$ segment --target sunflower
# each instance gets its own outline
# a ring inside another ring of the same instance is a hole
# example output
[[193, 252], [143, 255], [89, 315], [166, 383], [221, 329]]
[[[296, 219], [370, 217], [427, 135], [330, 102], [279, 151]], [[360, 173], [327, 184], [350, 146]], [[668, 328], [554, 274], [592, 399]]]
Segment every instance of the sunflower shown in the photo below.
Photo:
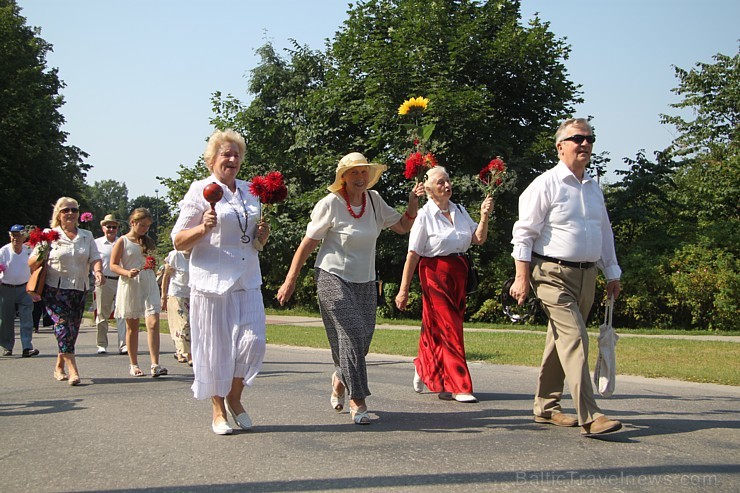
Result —
[[411, 98], [407, 100], [402, 103], [398, 110], [398, 115], [416, 114], [420, 114], [426, 109], [430, 99], [419, 96], [420, 97], [415, 98]]

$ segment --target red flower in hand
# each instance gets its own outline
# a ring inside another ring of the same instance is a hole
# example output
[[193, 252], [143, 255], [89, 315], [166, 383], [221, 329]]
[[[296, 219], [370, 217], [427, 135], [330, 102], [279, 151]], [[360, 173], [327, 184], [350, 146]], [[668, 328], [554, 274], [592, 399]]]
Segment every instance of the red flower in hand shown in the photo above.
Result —
[[288, 191], [280, 172], [274, 171], [264, 176], [255, 176], [249, 188], [250, 193], [258, 197], [263, 204], [275, 204], [284, 200], [288, 196]]
[[435, 155], [431, 153], [422, 154], [419, 152], [412, 152], [406, 160], [406, 166], [404, 176], [408, 179], [413, 179], [418, 182], [425, 172], [429, 169], [438, 165]]

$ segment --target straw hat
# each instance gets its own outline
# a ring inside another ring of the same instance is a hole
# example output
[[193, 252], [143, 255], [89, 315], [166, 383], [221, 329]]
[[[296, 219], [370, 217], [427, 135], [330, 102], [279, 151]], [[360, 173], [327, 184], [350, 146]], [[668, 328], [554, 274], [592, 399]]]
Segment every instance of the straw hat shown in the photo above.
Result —
[[101, 227], [105, 226], [107, 224], [114, 223], [112, 224], [120, 225], [119, 221], [116, 220], [113, 214], [107, 214], [100, 222]]
[[343, 184], [342, 175], [351, 168], [358, 166], [368, 166], [369, 174], [367, 189], [372, 188], [378, 181], [383, 172], [388, 169], [386, 165], [377, 163], [369, 163], [361, 153], [355, 152], [346, 155], [340, 160], [336, 169], [336, 174], [334, 183], [327, 188], [331, 192], [336, 192], [342, 189]]

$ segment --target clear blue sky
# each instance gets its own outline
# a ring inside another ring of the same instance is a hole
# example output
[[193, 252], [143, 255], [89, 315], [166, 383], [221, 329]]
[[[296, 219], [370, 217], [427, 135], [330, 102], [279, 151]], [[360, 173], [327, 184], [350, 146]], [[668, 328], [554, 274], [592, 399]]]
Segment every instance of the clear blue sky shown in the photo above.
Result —
[[[215, 90], [248, 101], [246, 75], [259, 61], [253, 51], [270, 39], [278, 49], [288, 46], [290, 37], [315, 49], [323, 49], [326, 38], [332, 38], [346, 17], [347, 0], [224, 0], [218, 3], [193, 0], [18, 0], [29, 25], [42, 27], [41, 37], [55, 46], [47, 60], [67, 86], [62, 93], [67, 101], [61, 110], [67, 121], [68, 142], [91, 154], [87, 162], [94, 166], [88, 176], [88, 184], [108, 178], [126, 183], [131, 198], [165, 192], [154, 176], [174, 177], [180, 164], [192, 166], [203, 152], [205, 140], [212, 130], [208, 123], [212, 113], [210, 97]], [[738, 50], [740, 2], [736, 0], [577, 0], [522, 0], [523, 23], [537, 11], [558, 37], [566, 37], [573, 50], [566, 64], [572, 81], [581, 84], [585, 103], [577, 107], [577, 116], [593, 115], [598, 137], [596, 151], [608, 150], [613, 160], [611, 168], [624, 168], [621, 158], [645, 149], [648, 153], [665, 148], [673, 139], [673, 129], [659, 124], [659, 113], [676, 113], [669, 105], [679, 100], [671, 91], [677, 84], [671, 64], [688, 70], [697, 62], [709, 62], [715, 53], [734, 55]]]

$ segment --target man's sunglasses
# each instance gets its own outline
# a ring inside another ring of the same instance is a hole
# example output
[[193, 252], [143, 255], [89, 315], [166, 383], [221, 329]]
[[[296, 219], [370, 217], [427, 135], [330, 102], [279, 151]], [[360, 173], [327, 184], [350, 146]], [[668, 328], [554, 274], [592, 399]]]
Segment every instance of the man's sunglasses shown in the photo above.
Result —
[[583, 144], [584, 141], [586, 141], [590, 144], [594, 143], [596, 139], [594, 135], [585, 135], [577, 134], [561, 140], [566, 141], [571, 141], [579, 145]]
[[80, 209], [76, 208], [64, 208], [60, 210], [60, 212], [66, 214], [71, 212], [72, 213], [78, 213]]
[[108, 229], [114, 229], [112, 230], [118, 229], [118, 226], [116, 225], [106, 225], [105, 228]]

